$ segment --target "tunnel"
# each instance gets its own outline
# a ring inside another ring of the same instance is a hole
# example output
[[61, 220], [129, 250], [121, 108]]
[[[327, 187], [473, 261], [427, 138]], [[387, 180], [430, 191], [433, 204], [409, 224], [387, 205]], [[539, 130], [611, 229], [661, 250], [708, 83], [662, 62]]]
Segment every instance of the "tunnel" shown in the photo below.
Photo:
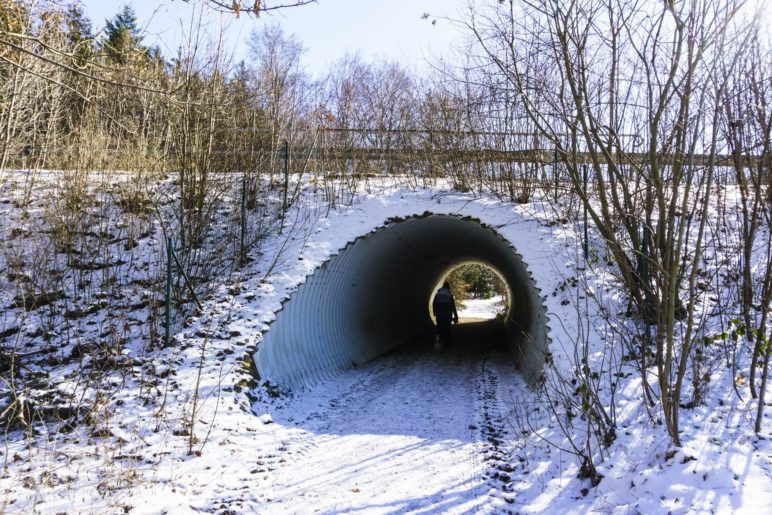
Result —
[[482, 263], [496, 271], [506, 284], [509, 301], [504, 321], [507, 347], [514, 363], [527, 381], [533, 385], [539, 381], [548, 349], [546, 311], [538, 289], [522, 258], [511, 244], [491, 228], [472, 218], [443, 214], [424, 213], [412, 217], [388, 220], [383, 226], [353, 241], [313, 272], [283, 304], [256, 351], [254, 363], [260, 379], [287, 389], [310, 387], [340, 371], [360, 365], [400, 346], [425, 338], [435, 330], [428, 306], [437, 285], [456, 266], [470, 262]]

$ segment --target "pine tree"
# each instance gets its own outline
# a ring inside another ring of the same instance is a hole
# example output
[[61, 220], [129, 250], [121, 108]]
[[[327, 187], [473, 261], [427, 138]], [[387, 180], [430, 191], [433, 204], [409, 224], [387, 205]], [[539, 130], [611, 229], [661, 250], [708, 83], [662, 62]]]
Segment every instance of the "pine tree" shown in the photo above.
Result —
[[105, 37], [102, 44], [103, 49], [111, 60], [119, 64], [123, 65], [129, 62], [131, 56], [136, 54], [147, 56], [147, 49], [141, 44], [142, 38], [135, 13], [131, 5], [125, 4], [122, 10], [112, 20], [108, 20], [105, 29]]
[[74, 56], [74, 64], [78, 67], [83, 67], [92, 55], [93, 53], [94, 36], [90, 19], [86, 16], [80, 3], [74, 3], [69, 6], [65, 12], [67, 32], [67, 38]]
[[496, 294], [501, 294], [503, 291], [503, 286], [499, 284], [501, 282], [490, 268], [484, 265], [474, 263], [460, 266], [451, 273], [451, 282], [454, 286], [454, 295], [462, 299], [467, 298], [489, 298]]

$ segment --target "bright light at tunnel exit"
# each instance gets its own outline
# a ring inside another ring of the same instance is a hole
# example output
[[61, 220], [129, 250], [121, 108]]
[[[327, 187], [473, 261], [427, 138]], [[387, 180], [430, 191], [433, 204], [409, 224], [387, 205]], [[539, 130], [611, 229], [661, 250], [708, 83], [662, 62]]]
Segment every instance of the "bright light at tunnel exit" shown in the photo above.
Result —
[[[459, 323], [470, 323], [499, 318], [505, 319], [510, 315], [512, 293], [510, 286], [499, 271], [485, 262], [475, 260], [453, 265], [450, 269], [443, 272], [428, 298], [428, 310], [433, 320], [435, 319], [432, 304], [437, 291], [447, 280], [450, 284], [459, 313]], [[469, 284], [475, 281], [468, 276], [483, 275], [492, 282], [488, 288], [483, 289], [480, 284]], [[475, 293], [491, 294], [487, 297], [473, 297]], [[465, 273], [470, 269], [475, 269], [472, 274]]]

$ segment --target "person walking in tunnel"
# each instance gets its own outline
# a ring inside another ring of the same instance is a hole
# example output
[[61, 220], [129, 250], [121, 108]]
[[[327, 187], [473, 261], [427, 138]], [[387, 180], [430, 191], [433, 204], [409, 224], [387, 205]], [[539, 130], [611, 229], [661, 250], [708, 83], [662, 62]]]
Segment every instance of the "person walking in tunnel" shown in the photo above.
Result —
[[459, 319], [454, 298], [450, 288], [449, 282], [446, 281], [440, 289], [435, 294], [432, 304], [432, 308], [435, 316], [437, 328], [437, 334], [434, 347], [437, 351], [441, 350], [445, 347], [451, 345], [451, 321], [457, 324]]

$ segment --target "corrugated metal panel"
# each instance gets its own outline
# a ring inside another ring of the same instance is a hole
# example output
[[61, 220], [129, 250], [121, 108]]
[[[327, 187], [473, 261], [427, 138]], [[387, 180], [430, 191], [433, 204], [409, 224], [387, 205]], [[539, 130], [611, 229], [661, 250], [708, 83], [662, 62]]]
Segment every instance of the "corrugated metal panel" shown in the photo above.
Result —
[[497, 270], [508, 285], [511, 305], [506, 323], [514, 360], [529, 382], [538, 383], [549, 343], [544, 303], [527, 267], [510, 243], [493, 230], [476, 220], [448, 215], [425, 214], [390, 223], [352, 242], [313, 273], [284, 304], [255, 354], [255, 363], [262, 379], [286, 387], [311, 386], [327, 376], [370, 360], [383, 353], [434, 330], [427, 306], [437, 284], [454, 266], [470, 261], [482, 262]]

